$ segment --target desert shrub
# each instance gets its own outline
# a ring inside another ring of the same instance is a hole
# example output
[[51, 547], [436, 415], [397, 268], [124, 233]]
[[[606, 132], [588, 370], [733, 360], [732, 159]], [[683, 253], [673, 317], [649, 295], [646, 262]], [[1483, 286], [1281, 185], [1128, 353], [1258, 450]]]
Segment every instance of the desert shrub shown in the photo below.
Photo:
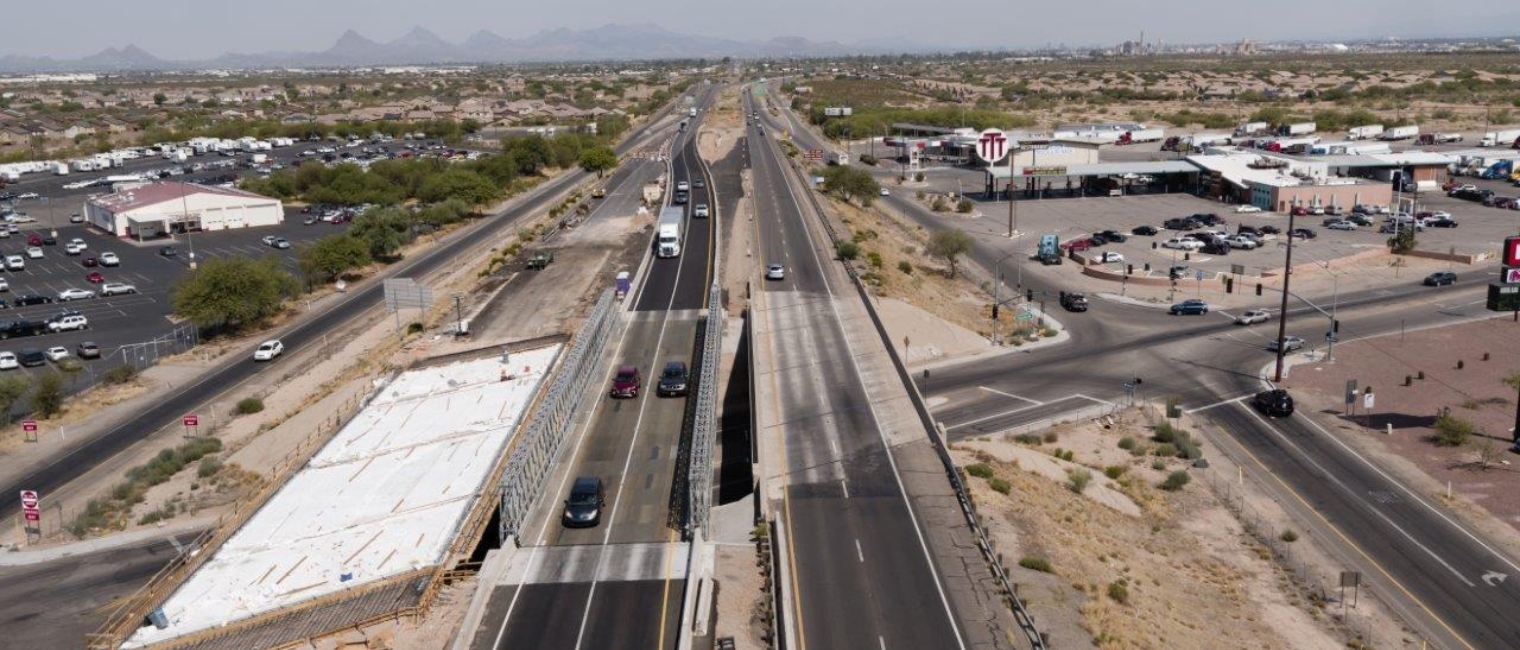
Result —
[[1448, 414], [1444, 414], [1435, 421], [1433, 426], [1436, 432], [1434, 440], [1439, 446], [1457, 447], [1465, 443], [1473, 433], [1473, 425], [1469, 422]]
[[1159, 459], [1152, 462], [1151, 467], [1153, 470], [1160, 471], [1164, 471], [1167, 467], [1165, 461]]
[[883, 267], [884, 262], [882, 256], [879, 252], [872, 251], [867, 254], [867, 257], [871, 266], [878, 269]]
[[1037, 445], [1041, 443], [1043, 439], [1037, 434], [1026, 433], [1016, 435], [1014, 439], [1017, 443], [1028, 445]]
[[1005, 495], [1009, 494], [1011, 491], [1011, 485], [1009, 481], [999, 478], [993, 478], [988, 481], [989, 487], [995, 491]]
[[1117, 479], [1126, 473], [1128, 467], [1121, 465], [1110, 465], [1105, 468], [1104, 471], [1105, 476], [1112, 480]]
[[860, 250], [858, 245], [851, 241], [843, 241], [836, 244], [836, 252], [840, 260], [854, 260], [859, 256]]
[[1296, 541], [1299, 539], [1299, 535], [1292, 529], [1285, 529], [1279, 536], [1280, 540], [1286, 543], [1291, 543]]
[[1161, 489], [1169, 491], [1179, 491], [1191, 481], [1190, 475], [1184, 471], [1179, 470], [1171, 473], [1160, 485]]
[[911, 263], [905, 260], [903, 260], [898, 263], [897, 267], [899, 271], [905, 274], [913, 274], [913, 267]]
[[138, 369], [134, 366], [126, 364], [122, 364], [114, 367], [108, 370], [102, 375], [105, 382], [109, 384], [124, 384], [129, 382], [136, 378], [139, 374]]
[[978, 463], [966, 466], [965, 470], [968, 475], [984, 479], [989, 479], [993, 477], [994, 471], [990, 466], [984, 463]]
[[973, 210], [973, 203], [968, 199], [963, 198], [957, 203], [956, 210], [957, 213], [968, 214]]
[[1054, 431], [1049, 431], [1044, 434], [1043, 438], [1044, 442], [1049, 443], [1056, 443], [1059, 439], [1059, 434]]
[[239, 401], [236, 406], [236, 412], [239, 414], [251, 414], [260, 412], [264, 409], [264, 405], [261, 399], [256, 397], [248, 397]]
[[1107, 594], [1110, 600], [1122, 605], [1128, 605], [1129, 595], [1125, 579], [1108, 584], [1107, 590]]
[[1135, 438], [1128, 436], [1124, 436], [1118, 443], [1118, 447], [1126, 451], [1135, 449], [1137, 445]]
[[1163, 443], [1158, 445], [1153, 452], [1154, 455], [1160, 457], [1170, 457], [1177, 456], [1178, 450], [1174, 444], [1170, 443]]
[[1024, 556], [1018, 561], [1019, 566], [1028, 569], [1048, 573], [1053, 573], [1053, 569], [1047, 559], [1033, 556]]
[[1068, 483], [1067, 487], [1072, 491], [1079, 494], [1085, 491], [1086, 487], [1092, 482], [1092, 473], [1084, 469], [1072, 469], [1067, 471]]
[[197, 469], [197, 476], [200, 478], [207, 478], [212, 476], [218, 472], [223, 466], [221, 462], [214, 457], [207, 456], [201, 460]]

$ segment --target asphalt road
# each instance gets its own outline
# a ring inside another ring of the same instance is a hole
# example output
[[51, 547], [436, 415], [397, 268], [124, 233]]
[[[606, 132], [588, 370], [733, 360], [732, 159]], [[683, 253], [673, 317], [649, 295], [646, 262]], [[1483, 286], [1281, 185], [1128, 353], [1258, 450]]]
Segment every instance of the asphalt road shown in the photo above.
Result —
[[[716, 207], [713, 181], [697, 152], [693, 134], [717, 90], [711, 87], [696, 103], [702, 113], [674, 140], [667, 200], [673, 197], [676, 182], [692, 182], [691, 200], [686, 208], [685, 235], [681, 255], [665, 259], [653, 258], [651, 237], [650, 265], [631, 299], [634, 306], [604, 383], [617, 365], [635, 365], [643, 376], [643, 388], [636, 398], [616, 399], [606, 395], [607, 383], [596, 384], [597, 400], [587, 430], [553, 477], [561, 478], [536, 510], [541, 520], [523, 536], [525, 547], [514, 556], [543, 571], [539, 557], [571, 557], [562, 564], [595, 568], [555, 580], [537, 580], [539, 574], [526, 571], [530, 583], [497, 586], [472, 645], [476, 649], [519, 648], [673, 648], [679, 643], [680, 605], [686, 588], [684, 564], [677, 566], [669, 560], [679, 542], [679, 530], [671, 525], [672, 498], [687, 398], [656, 396], [655, 389], [661, 367], [668, 361], [681, 361], [692, 367], [696, 330], [713, 276], [713, 221], [725, 217], [692, 218], [692, 208], [701, 202]], [[570, 478], [592, 475], [603, 480], [606, 504], [597, 527], [567, 528], [559, 524], [559, 503], [567, 496]], [[638, 549], [665, 548], [651, 557], [666, 562], [631, 579], [614, 568], [631, 563]]]
[[[169, 391], [139, 414], [116, 424], [96, 438], [24, 471], [18, 479], [7, 481], [3, 493], [14, 494], [23, 489], [40, 491], [45, 504], [48, 495], [63, 485], [187, 413], [224, 391], [229, 390], [268, 367], [278, 367], [280, 363], [256, 364], [251, 361], [251, 344], [243, 353], [230, 355], [195, 381]], [[553, 193], [588, 177], [586, 172], [573, 171], [545, 183], [526, 196], [522, 202], [503, 212], [486, 218], [441, 240], [436, 246], [395, 266], [394, 277], [420, 277], [449, 264], [473, 242], [497, 239], [506, 235], [519, 219], [546, 209]], [[325, 333], [382, 305], [383, 287], [377, 282], [352, 291], [328, 310], [273, 334], [284, 342], [287, 356], [308, 345], [320, 344]], [[618, 149], [621, 154], [638, 146], [661, 120], [655, 119], [629, 137]], [[20, 503], [12, 499], [0, 499], [0, 519], [17, 515]]]
[[[774, 380], [757, 386], [758, 401], [773, 394], [784, 429], [786, 483], [781, 513], [789, 531], [799, 645], [803, 648], [963, 648], [951, 608], [936, 596], [940, 585], [895, 473], [863, 380], [854, 366], [850, 343], [833, 307], [835, 301], [856, 299], [849, 286], [833, 286], [823, 267], [829, 260], [819, 253], [796, 194], [788, 187], [778, 148], [769, 140], [776, 128], [767, 116], [767, 134], [750, 125], [747, 140], [752, 166], [761, 261], [783, 263], [785, 279], [764, 281], [766, 317], [775, 336]], [[755, 111], [746, 92], [746, 115]]]

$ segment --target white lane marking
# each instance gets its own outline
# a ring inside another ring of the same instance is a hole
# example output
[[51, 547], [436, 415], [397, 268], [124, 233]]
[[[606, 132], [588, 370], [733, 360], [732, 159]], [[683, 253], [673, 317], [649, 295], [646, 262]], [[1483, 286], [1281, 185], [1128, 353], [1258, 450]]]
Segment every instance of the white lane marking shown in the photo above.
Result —
[[1259, 422], [1286, 446], [1290, 447], [1306, 462], [1314, 467], [1322, 476], [1358, 501], [1362, 501], [1368, 510], [1449, 571], [1470, 588], [1476, 586], [1443, 558], [1418, 540], [1377, 508], [1361, 499], [1361, 496], [1318, 463], [1300, 447], [1293, 443], [1289, 439], [1252, 409], [1242, 407], [1244, 411]]
[[1036, 405], [1042, 405], [1045, 403], [1039, 401], [1002, 391], [985, 386], [978, 386], [980, 390], [1023, 401]]
[[886, 644], [883, 636], [878, 636], [880, 650], [886, 650]]
[[[935, 564], [913, 506], [909, 499], [893, 454], [891, 445], [881, 424], [882, 420], [876, 409], [874, 401], [867, 395], [866, 402], [880, 440], [887, 457], [902, 500], [906, 508], [926, 564], [934, 579], [936, 589], [948, 621], [954, 632], [958, 649], [965, 650], [966, 646], [958, 621], [948, 600], [938, 569]], [[791, 186], [789, 178], [783, 178], [783, 185], [797, 208], [815, 265], [824, 275], [824, 285], [834, 317], [832, 323], [844, 340], [852, 373], [858, 379], [862, 379], [851, 337], [842, 328], [843, 319], [839, 312], [838, 300], [834, 293], [824, 264], [818, 253], [818, 247], [796, 195]], [[779, 154], [771, 149], [772, 160], [780, 167]], [[886, 643], [879, 636], [883, 649]], [[826, 214], [818, 217], [826, 219]]]
[[1223, 400], [1209, 405], [1183, 411], [1187, 414], [1192, 414], [1212, 409], [1217, 407], [1240, 402], [1252, 396], [1250, 395], [1245, 395], [1236, 398]]
[[846, 480], [842, 477], [840, 480], [841, 487], [843, 491], [843, 496], [846, 500], [850, 498]]
[[862, 546], [858, 538], [854, 540], [857, 552], [857, 556], [860, 563], [864, 563], [864, 560]]
[[1415, 492], [1390, 476], [1353, 449], [1331, 434], [1312, 419], [1304, 417], [1307, 422], [1340, 447], [1354, 456], [1366, 466], [1381, 476], [1388, 482], [1397, 487], [1453, 528], [1490, 553], [1505, 565], [1520, 573], [1520, 566], [1506, 556], [1502, 554], [1422, 498]]

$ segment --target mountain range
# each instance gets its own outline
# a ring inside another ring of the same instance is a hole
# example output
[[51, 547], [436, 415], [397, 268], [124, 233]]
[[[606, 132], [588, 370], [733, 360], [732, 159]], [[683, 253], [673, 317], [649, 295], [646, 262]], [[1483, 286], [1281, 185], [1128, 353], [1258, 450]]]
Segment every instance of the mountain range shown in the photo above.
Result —
[[0, 73], [69, 72], [112, 72], [209, 69], [245, 69], [292, 67], [345, 67], [381, 65], [546, 62], [744, 57], [807, 57], [923, 51], [921, 47], [909, 44], [883, 45], [879, 43], [846, 44], [787, 37], [751, 42], [678, 33], [653, 24], [608, 25], [589, 29], [555, 29], [520, 38], [506, 38], [484, 29], [455, 44], [420, 26], [394, 40], [380, 43], [349, 29], [325, 50], [310, 52], [229, 53], [207, 60], [164, 60], [134, 45], [110, 48], [83, 58], [71, 60], [13, 55], [0, 57]]

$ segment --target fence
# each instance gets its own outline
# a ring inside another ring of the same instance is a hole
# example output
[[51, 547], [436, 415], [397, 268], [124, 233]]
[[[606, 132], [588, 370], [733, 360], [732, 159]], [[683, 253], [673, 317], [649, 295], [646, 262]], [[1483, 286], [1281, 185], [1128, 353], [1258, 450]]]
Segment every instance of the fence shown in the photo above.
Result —
[[606, 344], [622, 325], [622, 311], [616, 308], [613, 289], [604, 291], [573, 342], [534, 414], [525, 436], [513, 450], [501, 482], [500, 529], [499, 543], [504, 546], [509, 538], [519, 534], [531, 508], [541, 492], [548, 473], [566, 438], [588, 384], [596, 374], [593, 370]]
[[[69, 395], [83, 392], [101, 381], [103, 373], [119, 366], [131, 366], [139, 373], [159, 363], [163, 358], [187, 352], [199, 344], [199, 330], [189, 322], [177, 325], [168, 333], [147, 341], [125, 344], [109, 352], [103, 351], [99, 362], [81, 364], [78, 371], [69, 375], [66, 391]], [[31, 414], [30, 400], [20, 399], [12, 406], [10, 415], [14, 418]], [[48, 347], [43, 343], [39, 342], [37, 348]]]
[[700, 351], [700, 369], [697, 375], [695, 407], [690, 464], [688, 536], [695, 529], [701, 529], [704, 538], [712, 538], [712, 532], [709, 528], [713, 475], [712, 456], [719, 425], [717, 417], [718, 377], [722, 346], [721, 342], [724, 326], [723, 309], [721, 303], [721, 286], [715, 282], [711, 287], [708, 299], [708, 311]]
[[[945, 441], [901, 358], [897, 353], [865, 286], [851, 263], [845, 262], [844, 267], [902, 382], [952, 485], [964, 516], [976, 538], [978, 546], [1027, 640], [1033, 650], [1047, 650], [1046, 641], [1035, 625], [1009, 577], [986, 532], [982, 527], [960, 473], [948, 451]], [[790, 165], [815, 212], [824, 226], [832, 245], [837, 248], [841, 240], [803, 170], [795, 165]]]

